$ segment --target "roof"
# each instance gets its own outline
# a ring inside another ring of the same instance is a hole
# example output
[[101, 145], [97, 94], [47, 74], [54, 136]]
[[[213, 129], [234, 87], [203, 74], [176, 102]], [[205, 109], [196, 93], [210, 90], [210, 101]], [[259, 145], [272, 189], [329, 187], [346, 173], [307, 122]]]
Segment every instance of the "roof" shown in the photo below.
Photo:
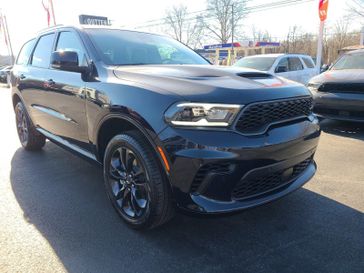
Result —
[[247, 56], [245, 57], [270, 57], [277, 58], [283, 56], [303, 56], [310, 57], [309, 55], [303, 54], [286, 53], [277, 53], [273, 54], [262, 54]]
[[339, 50], [340, 51], [351, 51], [360, 49], [364, 49], [364, 45], [353, 45], [355, 46], [351, 46], [345, 47]]
[[84, 24], [65, 25], [59, 24], [61, 25], [58, 25], [46, 28], [39, 31], [38, 31], [37, 35], [39, 35], [47, 32], [64, 28], [68, 28], [85, 29], [109, 29], [126, 31], [142, 33], [151, 34], [161, 36], [165, 36], [165, 35], [140, 31], [135, 30], [123, 29], [119, 27], [115, 26], [95, 25], [82, 25]]
[[359, 49], [346, 52], [344, 53], [347, 54], [355, 54], [364, 53], [364, 46], [363, 49]]

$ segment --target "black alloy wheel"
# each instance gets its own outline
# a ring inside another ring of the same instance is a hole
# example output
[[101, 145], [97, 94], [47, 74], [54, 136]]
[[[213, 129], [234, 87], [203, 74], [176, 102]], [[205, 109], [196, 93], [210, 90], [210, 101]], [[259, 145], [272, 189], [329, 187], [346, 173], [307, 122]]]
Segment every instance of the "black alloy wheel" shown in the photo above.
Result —
[[123, 216], [135, 220], [142, 217], [148, 213], [150, 200], [150, 190], [148, 182], [149, 179], [144, 167], [133, 151], [129, 148], [125, 146], [122, 146], [115, 150], [112, 155], [110, 160], [109, 177], [110, 186], [116, 203], [118, 205], [119, 209]]
[[27, 146], [26, 145], [28, 141], [28, 127], [26, 114], [23, 107], [21, 107], [23, 106], [18, 104], [15, 109], [16, 121], [17, 130], [19, 138], [20, 141], [23, 146]]
[[104, 180], [107, 193], [110, 200], [114, 208], [124, 221], [131, 227], [137, 229], [150, 229], [161, 225], [171, 219], [174, 213], [174, 205], [172, 201], [171, 188], [157, 156], [156, 152], [140, 133], [136, 131], [129, 131], [122, 134], [116, 135], [108, 143], [105, 151], [103, 169], [104, 167]]

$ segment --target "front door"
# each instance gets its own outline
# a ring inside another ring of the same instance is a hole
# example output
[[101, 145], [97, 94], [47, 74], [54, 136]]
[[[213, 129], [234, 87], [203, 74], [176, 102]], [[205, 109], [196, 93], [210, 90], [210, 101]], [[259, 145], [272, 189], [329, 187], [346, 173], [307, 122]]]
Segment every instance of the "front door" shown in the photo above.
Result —
[[[87, 126], [87, 119], [85, 101], [85, 94], [86, 82], [83, 81], [81, 73], [77, 72], [62, 71], [50, 68], [46, 74], [46, 79], [45, 83], [49, 100], [47, 103], [48, 109], [46, 109], [52, 121], [48, 125], [46, 129], [51, 133], [61, 138], [69, 143], [77, 146], [85, 150], [90, 150]], [[80, 63], [86, 62], [86, 54], [80, 38], [76, 32], [70, 30], [59, 32], [55, 43], [55, 50], [60, 51], [64, 50], [77, 52]]]

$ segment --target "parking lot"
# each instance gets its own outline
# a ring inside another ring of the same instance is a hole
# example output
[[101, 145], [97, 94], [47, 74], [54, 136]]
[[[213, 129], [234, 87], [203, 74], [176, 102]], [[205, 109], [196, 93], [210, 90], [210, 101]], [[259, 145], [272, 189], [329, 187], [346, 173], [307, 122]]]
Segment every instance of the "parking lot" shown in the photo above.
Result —
[[364, 272], [364, 125], [331, 121], [323, 121], [322, 126], [323, 131], [316, 157], [319, 172], [305, 187], [282, 199], [262, 207], [249, 210], [233, 216], [200, 218], [179, 214], [169, 223], [155, 230], [144, 232], [133, 231], [125, 226], [111, 207], [104, 191], [101, 170], [53, 144], [48, 142], [42, 152], [30, 153], [21, 149], [16, 133], [9, 89], [0, 88], [0, 122], [1, 126], [0, 157], [0, 272], [351, 272]]

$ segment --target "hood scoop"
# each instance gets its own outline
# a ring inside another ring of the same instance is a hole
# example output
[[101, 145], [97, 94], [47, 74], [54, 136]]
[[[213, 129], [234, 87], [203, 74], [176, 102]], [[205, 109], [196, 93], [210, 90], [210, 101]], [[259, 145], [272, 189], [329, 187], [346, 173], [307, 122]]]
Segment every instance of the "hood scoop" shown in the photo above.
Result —
[[272, 79], [275, 77], [272, 75], [267, 73], [257, 72], [244, 72], [242, 73], [238, 73], [237, 75], [241, 77], [253, 80], [260, 79]]

